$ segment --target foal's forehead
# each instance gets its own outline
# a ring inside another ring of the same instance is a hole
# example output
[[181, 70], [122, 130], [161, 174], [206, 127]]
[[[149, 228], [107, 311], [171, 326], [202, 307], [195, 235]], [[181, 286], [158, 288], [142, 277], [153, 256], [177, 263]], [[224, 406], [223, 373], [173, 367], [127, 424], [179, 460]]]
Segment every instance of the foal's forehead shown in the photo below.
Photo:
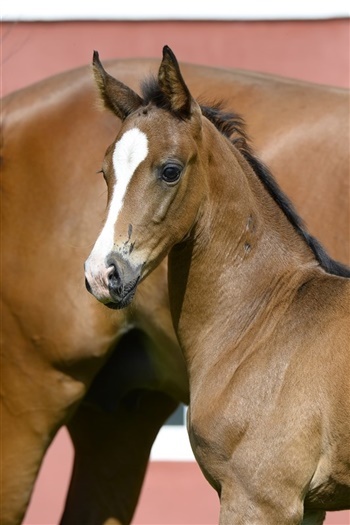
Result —
[[191, 149], [189, 137], [186, 131], [186, 126], [183, 121], [179, 120], [168, 112], [157, 108], [143, 108], [127, 118], [124, 122], [116, 140], [108, 152], [109, 156], [112, 160], [114, 169], [117, 165], [126, 167], [130, 170], [137, 167], [141, 162], [147, 158], [152, 162], [161, 162], [170, 157], [181, 157], [185, 161], [189, 154]]
[[128, 126], [137, 127], [146, 133], [150, 139], [153, 137], [157, 139], [162, 137], [171, 142], [171, 137], [181, 137], [185, 133], [191, 133], [191, 125], [189, 120], [186, 121], [175, 115], [170, 111], [166, 109], [157, 107], [151, 104], [150, 105], [140, 109], [130, 116], [125, 122]]

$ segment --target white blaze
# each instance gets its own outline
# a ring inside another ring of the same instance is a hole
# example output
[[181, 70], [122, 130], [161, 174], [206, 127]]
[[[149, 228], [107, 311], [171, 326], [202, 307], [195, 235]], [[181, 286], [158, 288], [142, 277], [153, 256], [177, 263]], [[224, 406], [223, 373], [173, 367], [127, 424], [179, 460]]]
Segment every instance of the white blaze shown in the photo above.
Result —
[[104, 226], [100, 234], [88, 259], [87, 264], [91, 274], [95, 274], [104, 262], [106, 256], [113, 250], [114, 242], [114, 231], [116, 222], [123, 205], [125, 195], [129, 184], [137, 168], [146, 157], [148, 153], [148, 143], [147, 136], [137, 128], [132, 128], [126, 132], [115, 145], [113, 156], [113, 163], [115, 178], [115, 183], [110, 204], [108, 215]]

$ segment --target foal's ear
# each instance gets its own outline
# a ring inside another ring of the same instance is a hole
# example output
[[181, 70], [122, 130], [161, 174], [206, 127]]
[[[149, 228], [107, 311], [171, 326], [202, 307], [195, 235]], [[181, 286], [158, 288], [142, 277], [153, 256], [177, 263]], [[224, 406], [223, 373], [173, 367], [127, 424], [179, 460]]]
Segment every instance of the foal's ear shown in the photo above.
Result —
[[114, 78], [105, 71], [99, 59], [99, 55], [97, 51], [94, 51], [93, 58], [93, 69], [94, 75], [100, 94], [103, 103], [105, 107], [113, 112], [118, 117], [123, 120], [131, 113], [139, 108], [143, 103], [143, 99], [131, 89], [119, 81]]
[[163, 92], [169, 102], [171, 110], [182, 118], [189, 119], [198, 108], [199, 111], [199, 106], [192, 97], [188, 88], [184, 81], [176, 58], [173, 52], [168, 46], [163, 46], [163, 57], [158, 74], [158, 83], [162, 92]]

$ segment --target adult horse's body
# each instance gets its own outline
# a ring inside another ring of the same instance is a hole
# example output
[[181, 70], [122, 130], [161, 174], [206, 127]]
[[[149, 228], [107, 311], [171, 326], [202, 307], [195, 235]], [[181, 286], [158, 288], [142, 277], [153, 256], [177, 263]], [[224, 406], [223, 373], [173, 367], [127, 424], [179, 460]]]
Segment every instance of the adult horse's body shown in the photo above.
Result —
[[107, 219], [85, 266], [88, 290], [101, 302], [114, 309], [124, 308], [131, 303], [139, 283], [169, 254], [169, 294], [173, 322], [187, 365], [190, 386], [189, 433], [194, 453], [207, 479], [220, 495], [220, 525], [322, 524], [327, 510], [350, 509], [350, 383], [348, 374], [350, 329], [349, 317], [350, 269], [332, 260], [306, 229], [298, 216], [267, 170], [253, 155], [236, 115], [198, 104], [192, 97], [171, 50], [165, 46], [158, 76], [143, 87], [142, 97], [106, 73], [95, 53], [94, 70], [103, 101], [123, 122], [117, 138], [107, 150], [102, 169], [108, 186], [109, 202]]
[[[75, 447], [75, 467], [62, 523], [105, 523], [109, 517], [128, 524], [134, 511], [152, 443], [160, 426], [179, 401], [188, 402], [187, 374], [172, 327], [168, 305], [165, 265], [159, 267], [138, 290], [133, 307], [121, 312], [110, 312], [86, 293], [82, 276], [82, 265], [97, 234], [105, 208], [105, 189], [103, 179], [94, 173], [101, 167], [103, 149], [113, 140], [120, 125], [114, 115], [97, 110], [90, 68], [84, 68], [58, 76], [6, 97], [2, 102], [2, 335], [1, 524], [12, 525], [21, 522], [43, 454], [58, 428], [67, 422]], [[197, 96], [203, 93], [213, 100], [224, 99], [229, 107], [237, 107], [248, 121], [250, 133], [264, 160], [272, 166], [283, 186], [298, 204], [311, 229], [329, 249], [332, 255], [344, 261], [348, 259], [348, 169], [349, 159], [347, 129], [348, 94], [343, 90], [315, 86], [252, 73], [226, 71], [186, 65], [183, 70], [192, 92]], [[156, 60], [131, 60], [110, 63], [110, 71], [136, 90], [140, 79], [157, 66]], [[114, 349], [112, 358], [84, 402], [80, 404], [94, 377]]]

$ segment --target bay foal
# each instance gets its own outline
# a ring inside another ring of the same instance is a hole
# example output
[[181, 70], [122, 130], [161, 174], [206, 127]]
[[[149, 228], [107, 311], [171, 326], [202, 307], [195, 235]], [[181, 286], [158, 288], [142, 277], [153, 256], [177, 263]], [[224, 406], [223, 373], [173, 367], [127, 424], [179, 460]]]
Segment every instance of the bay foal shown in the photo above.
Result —
[[94, 59], [95, 75], [105, 104], [124, 122], [116, 140], [107, 151], [102, 169], [108, 185], [109, 205], [107, 220], [86, 263], [87, 286], [97, 299], [111, 308], [123, 308], [131, 302], [138, 284], [169, 254], [169, 290], [173, 322], [186, 360], [190, 382], [189, 434], [195, 455], [207, 479], [218, 492], [221, 502], [220, 525], [322, 524], [326, 510], [348, 509], [350, 492], [349, 410], [350, 388], [347, 370], [349, 357], [349, 270], [330, 259], [316, 240], [307, 233], [301, 221], [264, 166], [252, 155], [238, 119], [215, 108], [200, 107], [190, 94], [171, 49], [165, 47], [157, 79], [144, 86], [143, 98], [105, 72], [96, 53]]

